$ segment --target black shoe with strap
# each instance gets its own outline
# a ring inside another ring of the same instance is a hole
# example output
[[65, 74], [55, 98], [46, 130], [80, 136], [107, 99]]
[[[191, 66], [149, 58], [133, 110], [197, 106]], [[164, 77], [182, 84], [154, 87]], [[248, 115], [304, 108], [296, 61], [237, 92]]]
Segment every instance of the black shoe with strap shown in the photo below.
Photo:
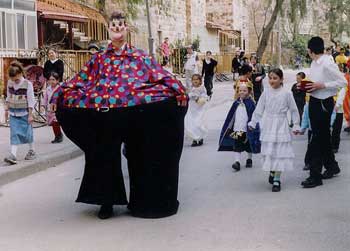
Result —
[[279, 181], [273, 181], [272, 192], [280, 192], [281, 188], [281, 182]]
[[339, 167], [335, 167], [335, 168], [325, 170], [323, 174], [322, 175], [322, 179], [330, 179], [339, 174], [340, 173], [340, 169]]

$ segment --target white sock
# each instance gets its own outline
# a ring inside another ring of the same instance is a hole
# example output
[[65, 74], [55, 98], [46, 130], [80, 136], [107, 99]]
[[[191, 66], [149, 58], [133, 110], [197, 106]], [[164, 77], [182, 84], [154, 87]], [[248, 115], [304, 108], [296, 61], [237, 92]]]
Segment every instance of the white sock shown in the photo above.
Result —
[[15, 156], [16, 158], [18, 146], [16, 145], [11, 145], [11, 154]]
[[29, 146], [29, 150], [33, 150], [34, 152], [34, 148], [33, 143], [30, 143]]
[[247, 156], [248, 159], [252, 159], [252, 153], [247, 153], [248, 157]]
[[241, 158], [241, 153], [239, 152], [234, 152], [234, 156], [235, 162], [239, 162], [240, 164]]

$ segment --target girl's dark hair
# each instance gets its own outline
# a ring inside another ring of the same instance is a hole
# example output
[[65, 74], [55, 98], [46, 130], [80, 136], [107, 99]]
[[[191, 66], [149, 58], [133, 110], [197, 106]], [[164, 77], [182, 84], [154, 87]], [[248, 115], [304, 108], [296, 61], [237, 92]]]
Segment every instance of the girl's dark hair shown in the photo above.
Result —
[[115, 19], [120, 20], [124, 20], [125, 25], [126, 23], [126, 17], [124, 13], [120, 11], [114, 11], [111, 15], [110, 14], [109, 21], [113, 21]]
[[56, 72], [50, 72], [49, 77], [49, 78], [52, 77], [59, 81], [60, 79], [60, 77], [58, 73]]
[[323, 54], [324, 52], [325, 47], [324, 46], [324, 40], [320, 37], [313, 37], [309, 40], [308, 45], [308, 50], [309, 48], [311, 52], [317, 54], [315, 55]]
[[202, 81], [202, 76], [199, 74], [193, 74], [191, 79], [194, 80], [192, 79], [197, 78], [201, 81]]
[[245, 64], [241, 67], [240, 72], [241, 75], [246, 75], [248, 73], [253, 71], [252, 67], [249, 65]]
[[25, 72], [22, 64], [18, 61], [14, 61], [10, 63], [10, 66], [8, 70], [9, 77], [14, 77], [18, 75], [19, 74], [25, 75]]
[[279, 68], [275, 68], [270, 70], [268, 75], [272, 74], [271, 73], [275, 74], [280, 78], [282, 79], [283, 77], [283, 71]]
[[306, 74], [304, 72], [300, 72], [296, 74], [301, 77], [303, 79], [304, 79], [306, 78]]

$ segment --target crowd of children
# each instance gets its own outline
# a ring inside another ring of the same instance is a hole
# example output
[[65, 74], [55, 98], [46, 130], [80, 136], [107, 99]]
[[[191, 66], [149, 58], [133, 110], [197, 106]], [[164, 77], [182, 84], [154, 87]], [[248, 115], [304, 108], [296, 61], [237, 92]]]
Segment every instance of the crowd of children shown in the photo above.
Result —
[[[339, 148], [341, 131], [344, 117], [349, 118], [343, 113], [347, 104], [349, 107], [348, 87], [344, 87], [345, 79], [338, 70], [334, 70], [335, 62], [342, 62], [339, 57], [334, 61], [329, 59], [327, 55], [323, 53], [323, 40], [317, 37], [309, 41], [309, 53], [313, 60], [311, 77], [315, 79], [315, 82], [308, 80], [305, 72], [299, 72], [296, 76], [297, 83], [293, 85], [291, 91], [283, 87], [283, 73], [281, 69], [273, 69], [268, 74], [270, 88], [265, 89], [255, 106], [251, 76], [252, 68], [248, 65], [243, 65], [240, 69], [240, 76], [235, 81], [234, 85], [235, 93], [234, 102], [227, 116], [220, 134], [219, 151], [231, 151], [235, 153], [232, 168], [238, 172], [241, 168], [241, 152], [247, 152], [246, 168], [252, 167], [252, 153], [260, 153], [262, 158], [262, 169], [269, 172], [268, 182], [272, 185], [272, 192], [279, 192], [281, 188], [281, 176], [282, 172], [293, 169], [293, 161], [295, 157], [292, 145], [292, 135], [303, 135], [308, 129], [308, 144], [305, 156], [305, 165], [304, 170], [310, 170], [310, 177], [301, 183], [304, 188], [311, 188], [322, 184], [322, 179], [328, 179], [338, 174], [340, 170], [333, 154], [338, 152]], [[318, 76], [320, 69], [330, 73], [325, 76]], [[329, 152], [327, 148], [327, 141], [333, 149]], [[324, 83], [318, 83], [320, 77], [324, 78]], [[291, 114], [291, 123], [289, 123], [287, 113]], [[327, 169], [321, 175], [322, 165]], [[311, 123], [315, 126], [316, 133], [312, 130]], [[312, 106], [308, 106], [311, 94]], [[343, 71], [343, 67], [338, 64], [339, 70]], [[338, 87], [338, 93], [333, 92]], [[313, 122], [310, 121], [310, 112]], [[349, 81], [348, 73], [346, 76]]]

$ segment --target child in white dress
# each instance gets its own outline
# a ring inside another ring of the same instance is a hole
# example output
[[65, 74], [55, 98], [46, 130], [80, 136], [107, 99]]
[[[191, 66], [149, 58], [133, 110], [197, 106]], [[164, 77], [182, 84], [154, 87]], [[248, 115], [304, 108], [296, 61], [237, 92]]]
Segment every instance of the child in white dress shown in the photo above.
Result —
[[284, 88], [283, 87], [283, 72], [279, 69], [272, 69], [268, 75], [271, 88], [265, 90], [260, 98], [249, 125], [250, 128], [255, 128], [257, 123], [260, 122], [261, 132], [260, 136], [261, 144], [261, 153], [263, 160], [263, 170], [270, 171], [269, 183], [273, 185], [272, 190], [274, 192], [279, 192], [281, 188], [280, 176], [283, 171], [293, 169], [293, 161], [295, 156], [292, 145], [292, 138], [287, 117], [287, 112], [290, 111], [294, 125], [292, 130], [294, 134], [298, 134], [300, 131], [300, 117], [292, 92]]
[[207, 93], [205, 88], [202, 84], [202, 77], [198, 74], [194, 74], [192, 77], [192, 86], [189, 93], [189, 106], [187, 114], [185, 118], [185, 134], [193, 140], [191, 147], [203, 145], [203, 140], [207, 133], [207, 129], [205, 124], [205, 120], [204, 118], [206, 109], [205, 104], [207, 103], [208, 99]]

